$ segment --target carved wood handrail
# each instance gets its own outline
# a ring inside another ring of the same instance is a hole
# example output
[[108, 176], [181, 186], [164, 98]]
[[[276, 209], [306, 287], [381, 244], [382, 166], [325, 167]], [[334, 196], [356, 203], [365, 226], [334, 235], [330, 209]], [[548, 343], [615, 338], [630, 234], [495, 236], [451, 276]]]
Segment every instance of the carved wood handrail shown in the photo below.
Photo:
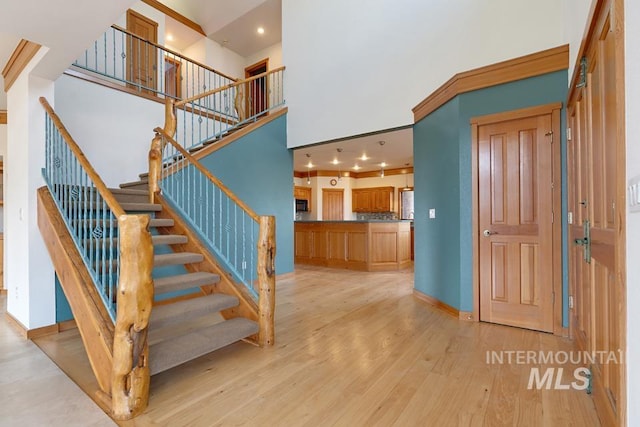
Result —
[[216, 74], [233, 81], [237, 81], [238, 79], [227, 75], [217, 70], [185, 56], [177, 52], [166, 47], [150, 41], [139, 36], [123, 28], [116, 25], [112, 25], [111, 27], [141, 41], [142, 41], [167, 52], [180, 58], [186, 61], [190, 62]]
[[44, 97], [40, 97], [39, 101], [50, 116], [52, 121], [82, 166], [100, 194], [111, 210], [116, 218], [126, 213], [92, 166], [80, 148], [69, 133], [53, 109]]
[[223, 86], [182, 100], [175, 103], [175, 107], [180, 107], [184, 105], [192, 102], [201, 98], [203, 98], [231, 88], [239, 86], [264, 77], [268, 75], [276, 73], [284, 70], [287, 68], [284, 66], [278, 68], [259, 74], [243, 80], [239, 80], [234, 83]]
[[149, 215], [128, 215], [124, 210], [97, 173], [45, 98], [41, 97], [40, 102], [65, 141], [117, 220], [118, 228], [119, 273], [117, 292], [117, 309], [113, 339], [113, 352], [111, 368], [111, 410], [114, 418], [120, 420], [131, 419], [143, 411], [148, 403], [150, 376], [148, 365], [148, 353], [147, 330], [153, 302], [154, 289], [152, 274], [154, 252], [150, 233], [148, 227], [150, 219]]
[[221, 191], [242, 209], [255, 221], [259, 222], [260, 216], [258, 215], [232, 192], [216, 177], [208, 170], [186, 150], [162, 129], [158, 127], [154, 129], [157, 135], [152, 142], [152, 147], [149, 154], [149, 186], [151, 194], [159, 192], [159, 182], [162, 165], [162, 153], [164, 146], [161, 139], [173, 145], [176, 150], [178, 150], [183, 157], [182, 161], [186, 161], [195, 167], [208, 179], [221, 189]]

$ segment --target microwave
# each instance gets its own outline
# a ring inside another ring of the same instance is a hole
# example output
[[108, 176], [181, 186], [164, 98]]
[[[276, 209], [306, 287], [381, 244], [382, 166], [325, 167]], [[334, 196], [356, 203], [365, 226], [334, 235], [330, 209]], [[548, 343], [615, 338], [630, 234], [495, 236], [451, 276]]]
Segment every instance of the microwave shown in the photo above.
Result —
[[307, 212], [308, 210], [308, 200], [304, 199], [295, 199], [295, 202], [296, 212]]

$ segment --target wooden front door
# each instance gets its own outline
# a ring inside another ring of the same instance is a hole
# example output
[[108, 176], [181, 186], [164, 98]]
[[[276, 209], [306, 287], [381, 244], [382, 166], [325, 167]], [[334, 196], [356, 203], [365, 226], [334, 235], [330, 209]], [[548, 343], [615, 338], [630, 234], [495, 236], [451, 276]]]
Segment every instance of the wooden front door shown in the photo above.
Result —
[[343, 205], [344, 195], [344, 189], [323, 189], [323, 213], [322, 220], [344, 220], [344, 209]]
[[[157, 30], [158, 24], [144, 16], [132, 10], [127, 10], [127, 30], [138, 37], [128, 35], [126, 43], [127, 69], [127, 81], [132, 82], [129, 86], [135, 88], [144, 93], [154, 94], [157, 87], [156, 82], [158, 51], [155, 45], [157, 42]], [[153, 44], [147, 43], [145, 41], [151, 42]]]
[[548, 332], [554, 331], [553, 303], [554, 282], [553, 267], [553, 193], [554, 189], [553, 164], [553, 115], [551, 106], [546, 113], [531, 115], [525, 109], [520, 115], [525, 117], [510, 119], [515, 113], [506, 113], [502, 119], [498, 114], [495, 122], [481, 125], [477, 128], [478, 138], [478, 196], [480, 311], [480, 320]]
[[[246, 101], [247, 105], [246, 109], [247, 117], [253, 117], [261, 114], [268, 109], [268, 86], [266, 77], [260, 77], [247, 83], [247, 87], [245, 90], [247, 97]], [[245, 78], [253, 77], [268, 72], [268, 58], [250, 66], [245, 69]]]
[[[582, 82], [571, 93], [568, 108], [569, 137], [568, 146], [568, 209], [571, 214], [569, 227], [570, 255], [571, 333], [581, 350], [609, 356], [624, 354], [624, 316], [626, 305], [624, 278], [624, 211], [625, 207], [624, 150], [624, 99], [621, 74], [623, 66], [622, 33], [614, 31], [612, 24], [616, 10], [613, 6], [614, 2], [601, 2], [585, 53], [586, 59]], [[591, 367], [594, 400], [603, 425], [620, 425], [624, 417], [624, 372], [621, 357], [616, 359], [597, 358]]]

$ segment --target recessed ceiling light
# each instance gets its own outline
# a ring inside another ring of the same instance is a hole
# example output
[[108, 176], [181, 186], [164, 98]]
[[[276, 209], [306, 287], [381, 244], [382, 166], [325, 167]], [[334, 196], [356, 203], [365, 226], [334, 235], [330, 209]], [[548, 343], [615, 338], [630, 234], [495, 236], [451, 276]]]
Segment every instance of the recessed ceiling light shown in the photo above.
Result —
[[382, 162], [380, 165], [382, 168], [383, 166], [383, 168], [387, 166], [386, 162]]
[[261, 35], [265, 33], [265, 31], [263, 27], [258, 27], [257, 29], [257, 33]]
[[363, 154], [360, 158], [360, 160], [365, 161], [369, 159], [366, 154]]
[[310, 160], [306, 166], [309, 168], [312, 168], [314, 166]]
[[166, 40], [170, 42], [175, 40], [174, 39], [174, 38], [172, 34], [167, 34], [166, 36]]
[[335, 158], [330, 162], [334, 165], [338, 165], [340, 163], [337, 158]]
[[362, 169], [361, 168], [357, 163], [356, 165], [354, 165], [353, 169], [357, 171], [358, 170]]

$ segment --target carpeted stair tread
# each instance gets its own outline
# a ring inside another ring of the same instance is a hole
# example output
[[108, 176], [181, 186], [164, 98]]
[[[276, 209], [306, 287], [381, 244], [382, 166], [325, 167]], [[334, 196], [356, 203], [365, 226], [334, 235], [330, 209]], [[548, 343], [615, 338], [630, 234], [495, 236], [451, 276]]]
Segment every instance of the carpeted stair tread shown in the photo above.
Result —
[[142, 189], [140, 190], [147, 189], [148, 191], [148, 178], [144, 178], [137, 181], [128, 182], [120, 184], [120, 188], [127, 189]]
[[156, 343], [149, 347], [149, 364], [151, 375], [159, 373], [204, 355], [259, 332], [257, 323], [244, 318], [233, 318], [211, 326], [207, 326], [176, 338]]
[[178, 253], [173, 253], [157, 255], [154, 256], [154, 267], [159, 267], [169, 265], [176, 265], [202, 262], [204, 258], [202, 254], [186, 252], [176, 252]]
[[216, 274], [203, 272], [198, 272], [194, 273], [190, 273], [154, 279], [155, 294], [159, 294], [184, 290], [206, 285], [211, 285], [219, 282], [220, 276]]
[[188, 242], [187, 236], [181, 235], [176, 235], [169, 234], [165, 235], [156, 235], [152, 236], [153, 245], [165, 245], [184, 244]]
[[149, 327], [152, 330], [156, 331], [166, 326], [172, 325], [178, 322], [185, 322], [230, 308], [237, 306], [240, 303], [237, 297], [224, 294], [211, 294], [197, 298], [180, 301], [171, 304], [155, 306], [152, 310]]
[[149, 194], [148, 190], [139, 189], [131, 188], [112, 188], [110, 190], [116, 199], [121, 203], [131, 202], [144, 203], [149, 201]]
[[[166, 245], [183, 244], [188, 242], [188, 238], [183, 235], [153, 235], [151, 237], [153, 245]], [[85, 239], [85, 244], [88, 245], [92, 242], [90, 241], [97, 242], [98, 247], [101, 247], [103, 243], [110, 244], [112, 239], [114, 245], [118, 245], [118, 237], [111, 238], [105, 237], [104, 238], [90, 239]]]
[[128, 212], [157, 212], [162, 210], [162, 205], [158, 204], [146, 203], [121, 203], [121, 207]]

